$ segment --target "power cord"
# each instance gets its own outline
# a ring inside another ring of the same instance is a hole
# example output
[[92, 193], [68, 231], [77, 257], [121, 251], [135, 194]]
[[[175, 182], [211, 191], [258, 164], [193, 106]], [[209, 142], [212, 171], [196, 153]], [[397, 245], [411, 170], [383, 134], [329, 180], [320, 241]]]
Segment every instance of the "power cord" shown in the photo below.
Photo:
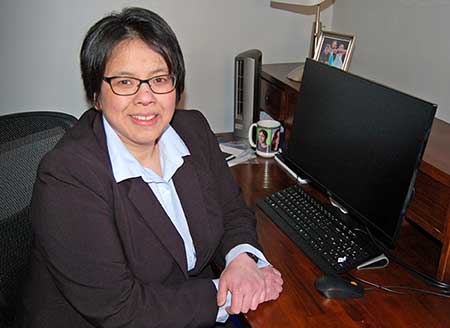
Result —
[[[423, 294], [427, 294], [446, 298], [450, 298], [450, 291], [434, 291], [430, 290], [422, 289], [406, 286], [386, 286], [380, 285], [370, 281], [357, 277], [350, 273], [347, 273], [352, 279], [368, 285], [374, 288], [364, 288], [365, 291], [373, 290], [377, 290], [377, 289], [396, 294], [402, 295]], [[406, 290], [410, 292], [404, 292], [396, 290], [397, 289]]]
[[401, 260], [396, 256], [390, 253], [386, 254], [386, 256], [393, 261], [402, 267], [407, 271], [413, 275], [420, 278], [428, 284], [433, 287], [440, 289], [446, 290], [450, 293], [450, 285], [443, 281], [438, 280], [422, 272], [421, 272], [410, 266]]
[[399, 289], [411, 291], [415, 293], [426, 294], [450, 298], [450, 284], [443, 281], [438, 280], [434, 278], [429, 275], [419, 271], [407, 264], [396, 256], [392, 254], [388, 248], [384, 246], [381, 242], [376, 239], [370, 231], [366, 225], [365, 227], [366, 231], [358, 228], [354, 229], [359, 231], [368, 235], [376, 247], [381, 251], [391, 260], [398, 264], [408, 272], [413, 275], [419, 278], [426, 283], [431, 286], [435, 288], [440, 289], [440, 291], [434, 291], [422, 289], [415, 288], [407, 286], [385, 286], [379, 285], [369, 281], [356, 277], [350, 273], [348, 273], [352, 278], [356, 280], [369, 285], [375, 288], [371, 289], [380, 289], [385, 291], [394, 293], [399, 294], [410, 295], [411, 293], [400, 292], [394, 289]]

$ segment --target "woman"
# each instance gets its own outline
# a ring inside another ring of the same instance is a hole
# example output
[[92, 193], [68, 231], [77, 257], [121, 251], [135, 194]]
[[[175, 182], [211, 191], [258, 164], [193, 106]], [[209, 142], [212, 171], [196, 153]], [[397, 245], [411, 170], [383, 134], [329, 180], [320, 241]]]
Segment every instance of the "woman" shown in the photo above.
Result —
[[332, 65], [338, 68], [342, 68], [345, 55], [346, 55], [346, 50], [344, 44], [341, 43], [336, 51], [336, 57]]
[[320, 53], [319, 61], [323, 63], [328, 63], [329, 58], [331, 51], [331, 47], [329, 43], [328, 42], [325, 46], [325, 47], [321, 54]]
[[330, 53], [328, 59], [328, 65], [333, 66], [337, 51], [337, 41], [335, 40], [333, 40], [331, 46]]
[[[78, 123], [41, 162], [33, 195], [31, 215], [35, 237], [31, 261], [31, 272], [23, 297], [24, 312], [22, 326], [29, 327], [207, 327], [226, 320], [229, 313], [238, 313], [256, 309], [260, 303], [276, 299], [281, 291], [282, 280], [280, 273], [268, 265], [257, 242], [254, 216], [246, 207], [222, 156], [214, 136], [203, 116], [198, 111], [180, 111], [174, 109], [184, 88], [185, 71], [183, 57], [174, 33], [162, 18], [148, 10], [129, 8], [101, 19], [87, 33], [80, 52], [81, 71], [87, 97], [94, 107], [83, 114]], [[227, 265], [218, 279], [211, 270], [212, 263]]]
[[266, 130], [262, 129], [258, 131], [258, 141], [257, 146], [258, 150], [263, 151], [267, 151], [268, 149], [267, 140], [268, 134]]
[[274, 134], [272, 138], [271, 149], [273, 151], [278, 151], [280, 143], [281, 135], [280, 129], [277, 129]]

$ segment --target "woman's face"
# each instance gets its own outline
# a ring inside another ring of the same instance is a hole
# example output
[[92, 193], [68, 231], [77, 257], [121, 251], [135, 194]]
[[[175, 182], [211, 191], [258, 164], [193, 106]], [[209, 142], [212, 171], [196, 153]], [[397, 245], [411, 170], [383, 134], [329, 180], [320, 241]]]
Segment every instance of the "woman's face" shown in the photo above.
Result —
[[280, 132], [281, 131], [277, 130], [273, 138], [274, 140], [279, 141], [280, 136]]
[[[176, 103], [176, 90], [166, 94], [154, 94], [150, 89], [148, 84], [142, 84], [135, 95], [127, 96], [120, 96], [113, 93], [108, 83], [102, 82], [101, 90], [96, 102], [96, 108], [102, 111], [106, 119], [132, 154], [136, 150], [145, 149], [153, 146], [173, 117]], [[155, 76], [169, 73], [167, 65], [162, 56], [151, 49], [140, 39], [123, 40], [114, 48], [106, 66], [104, 76], [108, 77], [115, 76], [122, 76], [133, 77], [143, 80]]]
[[261, 144], [265, 144], [266, 138], [266, 137], [263, 131], [260, 131], [259, 134], [259, 140]]

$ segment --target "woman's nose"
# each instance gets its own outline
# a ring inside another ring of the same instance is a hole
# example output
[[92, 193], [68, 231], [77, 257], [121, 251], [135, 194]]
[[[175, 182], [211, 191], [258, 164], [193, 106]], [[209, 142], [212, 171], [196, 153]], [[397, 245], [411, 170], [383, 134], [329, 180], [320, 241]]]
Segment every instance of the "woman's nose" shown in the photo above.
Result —
[[149, 83], [142, 83], [140, 86], [138, 91], [136, 95], [138, 98], [144, 102], [149, 102], [155, 99], [155, 95], [153, 91], [151, 89]]

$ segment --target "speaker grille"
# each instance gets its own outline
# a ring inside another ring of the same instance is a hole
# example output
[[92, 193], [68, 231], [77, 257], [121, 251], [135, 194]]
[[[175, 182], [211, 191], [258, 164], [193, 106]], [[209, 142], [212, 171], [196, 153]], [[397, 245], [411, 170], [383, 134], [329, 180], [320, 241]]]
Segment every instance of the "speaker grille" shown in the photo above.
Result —
[[235, 118], [239, 120], [243, 120], [243, 106], [244, 92], [243, 88], [244, 80], [244, 64], [242, 60], [236, 60], [235, 63], [236, 67], [235, 68], [236, 86], [235, 99]]

